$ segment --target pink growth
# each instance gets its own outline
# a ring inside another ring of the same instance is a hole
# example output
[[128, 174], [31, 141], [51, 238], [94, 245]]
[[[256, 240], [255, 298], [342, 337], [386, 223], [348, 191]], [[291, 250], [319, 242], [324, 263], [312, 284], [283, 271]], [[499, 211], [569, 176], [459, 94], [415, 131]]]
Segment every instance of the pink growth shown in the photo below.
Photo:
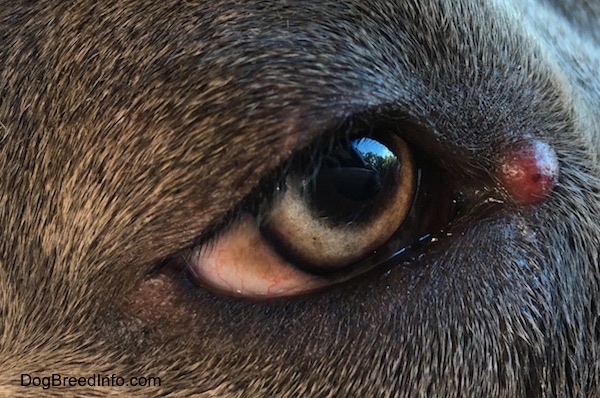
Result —
[[508, 193], [516, 203], [523, 205], [536, 204], [546, 199], [557, 183], [559, 172], [559, 166], [556, 153], [550, 145], [539, 140], [531, 139], [519, 142], [507, 150], [500, 159], [500, 165], [498, 173], [498, 177]]

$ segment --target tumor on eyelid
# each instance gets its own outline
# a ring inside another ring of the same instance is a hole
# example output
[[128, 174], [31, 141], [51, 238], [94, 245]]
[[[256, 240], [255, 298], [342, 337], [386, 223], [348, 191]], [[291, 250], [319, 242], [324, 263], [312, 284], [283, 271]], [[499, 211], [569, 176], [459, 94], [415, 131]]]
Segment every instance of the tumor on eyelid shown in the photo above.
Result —
[[193, 256], [190, 265], [190, 270], [199, 282], [204, 283], [217, 290], [246, 297], [274, 297], [303, 292], [324, 286], [324, 282], [317, 277], [306, 274], [286, 262], [266, 243], [254, 221], [249, 217], [240, 222], [232, 229], [220, 237], [210, 249], [203, 249]]
[[181, 289], [176, 281], [177, 277], [177, 270], [173, 269], [168, 272], [163, 272], [145, 281], [137, 288], [128, 294], [122, 304], [122, 308], [127, 314], [131, 315], [145, 323], [150, 325], [163, 324], [177, 324], [181, 326], [182, 321], [189, 318], [189, 314], [186, 308], [182, 304], [185, 300], [181, 294]]

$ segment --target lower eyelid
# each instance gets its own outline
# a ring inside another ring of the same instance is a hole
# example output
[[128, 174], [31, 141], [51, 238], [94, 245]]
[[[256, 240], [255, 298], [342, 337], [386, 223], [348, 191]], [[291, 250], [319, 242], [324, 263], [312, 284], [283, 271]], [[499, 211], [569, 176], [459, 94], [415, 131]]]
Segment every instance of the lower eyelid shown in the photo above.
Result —
[[278, 255], [274, 251], [264, 240], [254, 220], [247, 216], [239, 222], [236, 226], [219, 237], [210, 249], [199, 250], [192, 257], [190, 263], [190, 270], [199, 282], [224, 293], [256, 298], [286, 296], [302, 293], [325, 286], [325, 281], [320, 278], [306, 274], [289, 264]]

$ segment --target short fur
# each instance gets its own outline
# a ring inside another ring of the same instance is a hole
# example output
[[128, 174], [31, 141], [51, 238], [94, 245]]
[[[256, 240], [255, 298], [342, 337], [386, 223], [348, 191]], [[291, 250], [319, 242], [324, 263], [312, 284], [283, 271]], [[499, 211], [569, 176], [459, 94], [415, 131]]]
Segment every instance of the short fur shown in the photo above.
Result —
[[[0, 395], [21, 397], [62, 396], [339, 397], [600, 397], [600, 28], [600, 2], [592, 0], [421, 0], [229, 1], [67, 0], [45, 1], [4, 0], [0, 10]], [[430, 244], [422, 255], [384, 275], [370, 275], [308, 296], [261, 302], [225, 298], [186, 283], [184, 278], [155, 272], [160, 261], [212, 235], [236, 206], [293, 154], [323, 135], [333, 134], [357, 116], [371, 125], [419, 126], [411, 139], [467, 188], [504, 202], [482, 213], [474, 204], [451, 228], [452, 236]], [[531, 207], [512, 204], [495, 177], [499, 156], [516, 141], [532, 138], [547, 142], [556, 150], [560, 163], [560, 182], [547, 200]], [[160, 376], [161, 387], [131, 388], [84, 387], [47, 389], [19, 386], [22, 373], [41, 376], [106, 374]]]

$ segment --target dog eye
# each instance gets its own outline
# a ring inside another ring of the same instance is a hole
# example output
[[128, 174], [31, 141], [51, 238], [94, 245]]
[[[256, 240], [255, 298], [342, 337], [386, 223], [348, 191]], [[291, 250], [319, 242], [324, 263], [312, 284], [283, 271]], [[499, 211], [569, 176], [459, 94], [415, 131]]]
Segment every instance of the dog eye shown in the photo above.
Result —
[[205, 288], [230, 295], [253, 298], [265, 298], [300, 294], [347, 280], [368, 271], [390, 255], [404, 249], [423, 233], [423, 223], [419, 220], [427, 208], [419, 198], [431, 201], [431, 194], [423, 189], [422, 173], [409, 145], [394, 133], [373, 138], [364, 137], [333, 143], [319, 158], [318, 162], [301, 159], [296, 167], [291, 167], [283, 181], [277, 184], [275, 197], [258, 217], [247, 213], [211, 243], [196, 250], [189, 258], [189, 268], [196, 281]]

